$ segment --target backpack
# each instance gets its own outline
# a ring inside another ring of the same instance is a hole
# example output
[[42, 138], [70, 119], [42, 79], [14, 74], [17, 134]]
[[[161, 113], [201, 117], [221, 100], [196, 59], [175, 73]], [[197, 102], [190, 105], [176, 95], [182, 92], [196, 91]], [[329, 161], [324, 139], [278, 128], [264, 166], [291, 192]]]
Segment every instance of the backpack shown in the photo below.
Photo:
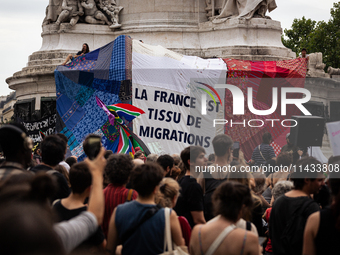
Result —
[[294, 211], [292, 216], [287, 223], [286, 226], [283, 231], [281, 237], [282, 246], [285, 247], [285, 253], [288, 254], [301, 254], [302, 252], [303, 238], [305, 225], [308, 217], [307, 218], [304, 214], [305, 209], [309, 207], [313, 202], [314, 204], [314, 200], [310, 199], [309, 200], [304, 202], [301, 207], [299, 207]]

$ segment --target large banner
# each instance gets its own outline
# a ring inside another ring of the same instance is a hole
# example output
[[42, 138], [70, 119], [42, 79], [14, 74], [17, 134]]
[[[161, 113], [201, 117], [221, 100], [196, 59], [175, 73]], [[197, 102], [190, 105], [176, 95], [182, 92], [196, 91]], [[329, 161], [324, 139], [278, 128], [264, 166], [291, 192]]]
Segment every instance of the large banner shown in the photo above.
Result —
[[340, 154], [340, 121], [336, 122], [326, 123], [327, 130], [328, 134], [328, 137], [330, 141], [331, 149], [332, 147], [333, 156], [339, 156]]
[[32, 139], [34, 143], [41, 142], [42, 136], [41, 138], [40, 131], [47, 135], [55, 134], [56, 128], [55, 130], [56, 122], [56, 114], [53, 114], [47, 117], [36, 121], [26, 122], [21, 122], [25, 127], [28, 133], [30, 138]]
[[92, 51], [75, 59], [70, 63], [64, 66], [58, 66], [55, 73], [57, 104], [57, 131], [66, 135], [71, 153], [80, 160], [85, 159], [85, 155], [82, 144], [87, 135], [93, 133], [101, 136], [103, 146], [108, 150], [116, 151], [118, 145], [119, 131], [116, 126], [112, 126], [109, 121], [107, 114], [98, 106], [96, 96], [106, 105], [110, 105], [120, 103], [131, 103], [131, 55], [132, 39], [127, 36], [119, 36], [116, 40], [98, 49]]
[[[139, 117], [134, 122], [134, 131], [144, 142], [152, 153], [161, 154], [178, 154], [186, 147], [190, 145], [198, 145], [203, 147], [208, 154], [213, 152], [211, 141], [217, 133], [224, 133], [224, 127], [213, 127], [213, 123], [209, 120], [212, 118], [223, 118], [224, 95], [221, 100], [214, 101], [214, 97], [208, 99], [207, 115], [202, 115], [202, 95], [211, 94], [208, 87], [218, 83], [225, 83], [227, 69], [225, 63], [220, 59], [213, 59], [205, 60], [195, 57], [183, 56], [159, 46], [152, 46], [143, 44], [134, 40], [132, 59], [133, 105], [144, 110], [147, 113]], [[220, 94], [224, 94], [224, 90], [220, 90]]]

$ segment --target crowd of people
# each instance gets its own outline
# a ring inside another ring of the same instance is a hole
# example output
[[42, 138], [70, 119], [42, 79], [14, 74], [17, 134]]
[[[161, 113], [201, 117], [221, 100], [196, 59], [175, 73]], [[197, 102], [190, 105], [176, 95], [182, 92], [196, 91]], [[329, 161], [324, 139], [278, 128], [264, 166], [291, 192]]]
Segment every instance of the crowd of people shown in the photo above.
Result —
[[[233, 149], [234, 141], [227, 134], [216, 135], [212, 142], [214, 153], [207, 158], [204, 148], [190, 145], [178, 154], [170, 155], [146, 154], [138, 147], [134, 156], [107, 151], [102, 147], [95, 153], [89, 152], [89, 142], [97, 136], [91, 133], [83, 143], [85, 152], [92, 155], [80, 162], [74, 157], [65, 158], [67, 151], [67, 138], [64, 134], [47, 135], [32, 154], [33, 145], [23, 125], [13, 123], [0, 127], [0, 145], [4, 157], [0, 166], [0, 245], [2, 254], [195, 254], [311, 254], [335, 254], [340, 247], [337, 241], [340, 236], [340, 156], [330, 158], [327, 167], [319, 171], [309, 171], [315, 166], [323, 166], [318, 160], [301, 152], [290, 143], [287, 135], [287, 145], [276, 158], [270, 145], [271, 137], [267, 132], [263, 136], [263, 143], [255, 148], [252, 159], [247, 164], [241, 151]], [[267, 172], [260, 168], [264, 166], [286, 166], [290, 171]], [[197, 169], [216, 169], [223, 166], [234, 166], [230, 171], [207, 171], [197, 172]], [[242, 170], [249, 164], [259, 166], [252, 172]]]

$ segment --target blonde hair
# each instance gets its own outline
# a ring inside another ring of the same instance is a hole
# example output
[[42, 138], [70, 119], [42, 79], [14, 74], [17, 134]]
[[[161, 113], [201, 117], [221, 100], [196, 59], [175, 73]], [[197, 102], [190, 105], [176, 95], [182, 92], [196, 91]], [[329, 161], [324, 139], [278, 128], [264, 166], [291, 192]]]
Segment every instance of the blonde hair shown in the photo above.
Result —
[[179, 195], [180, 186], [179, 186], [178, 182], [171, 178], [166, 177], [168, 178], [163, 178], [163, 180], [161, 181], [159, 190], [155, 197], [155, 202], [163, 207], [168, 207], [172, 208], [174, 206], [172, 203], [174, 198]]

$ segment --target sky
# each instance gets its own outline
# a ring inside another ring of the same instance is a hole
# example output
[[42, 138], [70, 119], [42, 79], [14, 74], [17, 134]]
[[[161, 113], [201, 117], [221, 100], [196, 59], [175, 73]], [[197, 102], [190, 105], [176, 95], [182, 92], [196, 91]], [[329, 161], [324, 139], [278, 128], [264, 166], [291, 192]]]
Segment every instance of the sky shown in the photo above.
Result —
[[[41, 24], [45, 16], [45, 10], [48, 4], [48, 0], [1, 0], [0, 17], [0, 55], [2, 59], [0, 62], [0, 96], [7, 95], [11, 92], [5, 80], [16, 72], [20, 71], [27, 64], [29, 55], [39, 50], [42, 44], [41, 32], [42, 32]], [[268, 15], [274, 20], [280, 21], [283, 29], [290, 28], [294, 18], [302, 18], [303, 16], [318, 21], [324, 20], [328, 21], [330, 17], [330, 10], [336, 1], [330, 0], [276, 0], [277, 8]], [[119, 5], [119, 0], [117, 1]]]

